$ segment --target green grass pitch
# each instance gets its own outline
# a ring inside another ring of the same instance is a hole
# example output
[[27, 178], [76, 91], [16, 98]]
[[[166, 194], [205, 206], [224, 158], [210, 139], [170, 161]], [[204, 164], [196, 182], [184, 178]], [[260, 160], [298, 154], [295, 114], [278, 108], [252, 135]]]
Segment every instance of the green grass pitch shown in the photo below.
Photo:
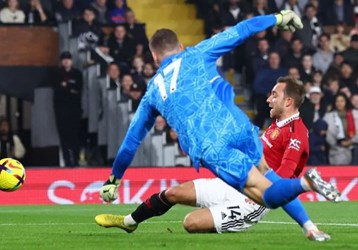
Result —
[[131, 212], [135, 205], [76, 205], [58, 206], [54, 205], [42, 206], [0, 206], [0, 250], [9, 249], [13, 250], [22, 249], [59, 249], [63, 250], [72, 249], [186, 249], [194, 250], [227, 249], [332, 249], [358, 249], [358, 202], [344, 202], [337, 204], [325, 203], [304, 203], [314, 222], [318, 223], [321, 229], [332, 235], [332, 241], [321, 243], [308, 241], [303, 235], [299, 227], [281, 210], [270, 212], [263, 222], [242, 233], [218, 234], [187, 234], [183, 228], [181, 222], [187, 212], [192, 211], [190, 207], [176, 206], [164, 216], [154, 218], [142, 224], [134, 233], [130, 234], [115, 228], [106, 229], [98, 226], [94, 223], [94, 215], [101, 213], [117, 213], [126, 214]]

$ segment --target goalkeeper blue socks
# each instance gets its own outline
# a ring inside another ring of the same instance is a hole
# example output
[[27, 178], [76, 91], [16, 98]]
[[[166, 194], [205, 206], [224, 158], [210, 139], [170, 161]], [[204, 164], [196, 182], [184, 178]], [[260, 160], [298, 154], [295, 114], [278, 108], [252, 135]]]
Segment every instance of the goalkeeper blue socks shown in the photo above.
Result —
[[[309, 221], [311, 221], [310, 220], [302, 204], [298, 198], [294, 199], [294, 200], [287, 204], [282, 207], [287, 214], [292, 218], [302, 227], [304, 227], [305, 223]], [[266, 172], [265, 177], [271, 181], [273, 183], [277, 181], [282, 179], [281, 177], [276, 174], [273, 170], [270, 170]]]
[[266, 207], [275, 209], [286, 204], [296, 198], [297, 196], [305, 191], [301, 184], [301, 180], [299, 179], [280, 179], [273, 183], [270, 187], [266, 189], [263, 195], [263, 200], [264, 202]]

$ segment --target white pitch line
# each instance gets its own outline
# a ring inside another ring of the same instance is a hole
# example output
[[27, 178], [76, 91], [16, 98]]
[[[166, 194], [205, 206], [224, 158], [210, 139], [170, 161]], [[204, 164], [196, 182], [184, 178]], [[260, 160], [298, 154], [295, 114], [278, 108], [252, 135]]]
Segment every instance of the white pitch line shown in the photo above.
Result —
[[[95, 225], [95, 223], [0, 223], [0, 226], [64, 226], [83, 225]], [[358, 227], [358, 224], [346, 223], [316, 223], [317, 225], [332, 226], [353, 227]], [[175, 224], [182, 223], [182, 221], [145, 221], [147, 222], [143, 222], [143, 224]], [[258, 223], [267, 224], [272, 224], [291, 225], [297, 225], [297, 223], [292, 222], [272, 221], [261, 221]]]
[[[314, 223], [317, 225], [331, 226], [335, 226], [352, 227], [358, 227], [358, 224], [346, 223]], [[297, 223], [293, 222], [285, 222], [269, 221], [259, 221], [259, 223], [266, 224], [278, 224], [293, 225], [297, 225]]]

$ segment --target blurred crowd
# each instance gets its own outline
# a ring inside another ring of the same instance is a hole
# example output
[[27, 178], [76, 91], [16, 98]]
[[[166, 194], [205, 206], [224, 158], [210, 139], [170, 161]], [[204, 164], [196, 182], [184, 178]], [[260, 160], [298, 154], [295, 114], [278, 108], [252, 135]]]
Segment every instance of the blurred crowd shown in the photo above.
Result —
[[[205, 33], [209, 37], [241, 21], [254, 16], [278, 12], [282, 9], [291, 9], [303, 18], [304, 29], [295, 33], [281, 31], [274, 27], [251, 37], [233, 51], [223, 56], [217, 63], [219, 71], [222, 75], [230, 79], [238, 95], [244, 95], [249, 109], [255, 110], [253, 121], [260, 129], [265, 129], [269, 124], [269, 109], [266, 100], [278, 76], [289, 75], [302, 81], [306, 90], [306, 98], [301, 108], [300, 113], [309, 131], [310, 145], [311, 150], [308, 164], [317, 165], [331, 164], [335, 165], [358, 164], [358, 79], [356, 73], [358, 69], [358, 1], [353, 0], [186, 0], [197, 6], [197, 16], [205, 21]], [[156, 70], [149, 52], [145, 26], [136, 19], [135, 12], [122, 0], [102, 0], [84, 1], [64, 0], [60, 1], [18, 0], [2, 1], [3, 8], [0, 12], [0, 23], [52, 23], [72, 21], [73, 36], [78, 37], [78, 50], [90, 54], [83, 66], [99, 65], [99, 77], [105, 77], [109, 79], [105, 87], [107, 95], [113, 89], [116, 101], [129, 102], [131, 112], [135, 111], [146, 89], [146, 85]], [[87, 126], [83, 117], [83, 86], [87, 83], [81, 71], [74, 66], [71, 53], [63, 52], [60, 59], [61, 65], [54, 88], [55, 94], [54, 103], [57, 125], [66, 165], [78, 165], [80, 160], [80, 151], [87, 142], [95, 146], [99, 144], [97, 135], [82, 135], [83, 127]], [[165, 132], [166, 143], [177, 142], [177, 134], [166, 125], [164, 118], [158, 117], [152, 134]], [[110, 164], [114, 156], [108, 156], [106, 147], [101, 147], [100, 154], [104, 164]], [[103, 29], [104, 25], [111, 25], [111, 29], [107, 31]], [[178, 154], [184, 154], [179, 147]], [[66, 122], [71, 119], [71, 123]]]
[[119, 24], [125, 22], [125, 13], [128, 8], [126, 4], [126, 0], [116, 0], [112, 1], [102, 0], [0, 0], [0, 23], [13, 24], [13, 23], [22, 24], [33, 24], [37, 25], [42, 24], [54, 24], [71, 20], [77, 20], [81, 19], [84, 9], [89, 8], [93, 9], [96, 13], [96, 22], [99, 24]]

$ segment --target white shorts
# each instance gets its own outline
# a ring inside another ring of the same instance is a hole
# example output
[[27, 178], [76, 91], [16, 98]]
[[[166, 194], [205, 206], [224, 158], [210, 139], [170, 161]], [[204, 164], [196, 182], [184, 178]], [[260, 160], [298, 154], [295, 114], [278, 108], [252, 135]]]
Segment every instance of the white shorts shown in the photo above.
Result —
[[244, 195], [233, 188], [218, 178], [213, 178], [211, 179], [198, 179], [193, 181], [195, 186], [197, 207], [205, 208], [209, 208], [213, 218], [215, 227], [218, 233], [229, 232], [237, 232], [245, 230], [257, 223], [270, 211], [266, 208], [257, 204]]

